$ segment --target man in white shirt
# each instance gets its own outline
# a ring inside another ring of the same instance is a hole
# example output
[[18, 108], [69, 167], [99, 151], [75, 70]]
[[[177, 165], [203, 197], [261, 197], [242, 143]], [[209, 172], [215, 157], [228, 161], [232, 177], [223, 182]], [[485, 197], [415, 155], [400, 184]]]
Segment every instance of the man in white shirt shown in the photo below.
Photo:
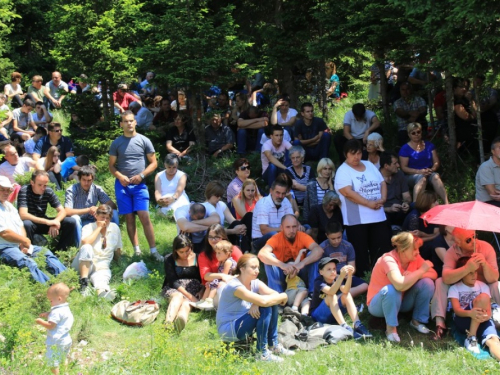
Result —
[[133, 112], [137, 123], [137, 128], [142, 131], [149, 130], [154, 130], [157, 128], [153, 124], [153, 120], [154, 116], [148, 108], [142, 107], [139, 102], [136, 101], [129, 104], [129, 110]]
[[477, 172], [475, 185], [476, 189], [476, 200], [491, 204], [500, 207], [500, 137], [496, 137], [491, 144], [491, 155], [490, 159], [481, 164]]
[[15, 176], [22, 175], [30, 170], [30, 168], [35, 167], [35, 161], [29, 158], [25, 157], [19, 157], [17, 150], [14, 146], [10, 145], [6, 145], [4, 149], [4, 158], [7, 160], [0, 165], [0, 176], [4, 176], [8, 178], [11, 184], [15, 184]]
[[43, 103], [43, 102], [40, 101], [35, 103], [35, 111], [32, 115], [33, 120], [37, 126], [47, 127], [45, 126], [52, 121], [53, 117], [52, 115], [47, 109]]
[[287, 166], [291, 164], [288, 155], [288, 150], [292, 147], [291, 143], [283, 140], [284, 134], [283, 126], [277, 125], [273, 125], [272, 130], [271, 139], [265, 142], [262, 147], [261, 153], [262, 169], [263, 173], [262, 175], [264, 180], [271, 186], [279, 173], [283, 173], [287, 171]]
[[44, 94], [47, 102], [45, 103], [48, 109], [51, 105], [56, 108], [61, 108], [63, 100], [68, 92], [68, 85], [62, 79], [61, 73], [57, 71], [52, 73], [52, 80], [48, 82], [45, 87]]

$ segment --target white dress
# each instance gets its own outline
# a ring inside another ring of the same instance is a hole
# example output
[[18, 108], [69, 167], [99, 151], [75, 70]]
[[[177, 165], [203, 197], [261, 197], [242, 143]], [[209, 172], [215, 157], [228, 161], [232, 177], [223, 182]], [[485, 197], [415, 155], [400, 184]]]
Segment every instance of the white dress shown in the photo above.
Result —
[[[165, 198], [173, 196], [177, 189], [178, 184], [181, 177], [185, 175], [185, 173], [178, 170], [172, 179], [170, 180], [167, 179], [165, 171], [160, 172], [161, 189], [160, 193], [162, 198]], [[164, 214], [171, 210], [175, 211], [176, 209], [185, 205], [189, 205], [189, 198], [184, 190], [179, 198], [167, 207], [161, 207], [161, 212]]]

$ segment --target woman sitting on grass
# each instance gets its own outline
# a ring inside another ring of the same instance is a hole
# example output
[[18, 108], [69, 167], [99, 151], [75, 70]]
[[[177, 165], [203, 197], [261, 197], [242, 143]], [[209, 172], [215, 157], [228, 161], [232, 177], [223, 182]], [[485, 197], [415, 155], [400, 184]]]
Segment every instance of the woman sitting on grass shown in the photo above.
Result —
[[222, 292], [216, 318], [218, 332], [223, 341], [231, 342], [245, 340], [257, 332], [257, 360], [281, 362], [284, 360], [276, 355], [295, 355], [293, 351], [288, 350], [278, 343], [278, 305], [284, 305], [287, 301], [287, 293], [279, 293], [271, 289], [258, 279], [259, 269], [259, 260], [254, 254], [245, 254], [239, 259], [235, 272], [237, 277], [230, 280]]
[[59, 149], [55, 146], [51, 146], [48, 150], [46, 156], [39, 159], [36, 164], [36, 170], [45, 170], [49, 175], [50, 182], [54, 183], [56, 185], [56, 189], [60, 191], [62, 184], [61, 170], [62, 168], [60, 158], [60, 153]]
[[428, 322], [430, 313], [429, 308], [430, 301], [434, 293], [434, 280], [438, 277], [430, 261], [426, 261], [419, 255], [419, 249], [424, 241], [408, 232], [403, 232], [392, 237], [391, 241], [396, 248], [380, 257], [377, 261], [371, 275], [367, 297], [368, 310], [373, 316], [386, 318], [386, 335], [388, 340], [399, 344], [400, 338], [397, 331], [398, 323], [398, 315], [400, 311], [405, 312], [413, 310], [410, 326], [419, 332], [427, 335], [431, 331], [423, 324]]
[[240, 193], [233, 198], [232, 203], [235, 210], [236, 219], [240, 220], [248, 213], [253, 211], [258, 200], [260, 200], [262, 197], [259, 192], [256, 182], [252, 179], [247, 179], [243, 184]]
[[188, 317], [191, 310], [190, 302], [197, 302], [203, 294], [203, 286], [201, 282], [197, 256], [193, 250], [191, 240], [185, 235], [181, 234], [174, 238], [172, 253], [165, 256], [164, 266], [165, 268], [165, 277], [163, 285], [163, 293], [169, 302], [165, 322], [167, 328], [173, 324], [179, 334], [184, 328], [188, 320]]
[[160, 211], [163, 215], [170, 211], [174, 211], [178, 208], [185, 205], [189, 205], [189, 199], [185, 191], [187, 180], [187, 175], [178, 169], [179, 159], [177, 155], [171, 153], [166, 155], [164, 162], [165, 170], [156, 174], [155, 180], [155, 199], [160, 207]]

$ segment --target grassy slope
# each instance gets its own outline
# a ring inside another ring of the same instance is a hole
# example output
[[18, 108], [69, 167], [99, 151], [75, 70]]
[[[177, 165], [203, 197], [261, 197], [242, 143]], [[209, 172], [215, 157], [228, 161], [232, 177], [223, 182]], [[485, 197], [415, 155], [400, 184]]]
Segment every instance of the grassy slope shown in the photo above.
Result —
[[[437, 372], [459, 374], [496, 372], [498, 365], [492, 360], [477, 360], [449, 338], [438, 345], [410, 328], [407, 320], [402, 320], [399, 332], [403, 340], [402, 345], [392, 345], [385, 340], [382, 331], [374, 331], [375, 339], [365, 342], [345, 342], [338, 345], [321, 348], [311, 352], [299, 352], [295, 357], [287, 359], [283, 364], [271, 364], [255, 362], [249, 353], [237, 354], [218, 340], [214, 313], [198, 312], [192, 313], [185, 331], [179, 336], [164, 329], [162, 324], [166, 309], [166, 303], [159, 294], [163, 280], [163, 269], [161, 264], [153, 262], [147, 255], [142, 256], [152, 273], [149, 278], [126, 284], [122, 284], [121, 277], [127, 265], [140, 258], [130, 256], [133, 252], [124, 226], [122, 226], [125, 254], [119, 263], [113, 263], [112, 268], [113, 273], [112, 286], [118, 290], [122, 298], [133, 300], [154, 298], [161, 304], [161, 313], [153, 325], [142, 328], [133, 328], [122, 326], [112, 320], [109, 315], [112, 304], [96, 297], [84, 298], [74, 291], [69, 302], [76, 320], [71, 333], [74, 344], [68, 374], [140, 374], [152, 373], [171, 374], [219, 374], [223, 373], [256, 374], [265, 374], [273, 372], [327, 374], [337, 370], [345, 374], [433, 374]], [[26, 281], [30, 278], [26, 273], [0, 266], [0, 332], [6, 337], [6, 341], [0, 344], [0, 374], [27, 374], [49, 372], [43, 360], [45, 332], [32, 324], [37, 314], [50, 308], [44, 295], [46, 286], [36, 285]], [[172, 240], [176, 234], [174, 223], [162, 217], [152, 214], [158, 246], [161, 253], [170, 252]], [[331, 124], [338, 128], [343, 118], [335, 112]], [[76, 275], [72, 272], [64, 278], [69, 284], [77, 282]], [[147, 243], [139, 226], [140, 246], [147, 250]], [[367, 324], [368, 314], [366, 308], [361, 317]]]

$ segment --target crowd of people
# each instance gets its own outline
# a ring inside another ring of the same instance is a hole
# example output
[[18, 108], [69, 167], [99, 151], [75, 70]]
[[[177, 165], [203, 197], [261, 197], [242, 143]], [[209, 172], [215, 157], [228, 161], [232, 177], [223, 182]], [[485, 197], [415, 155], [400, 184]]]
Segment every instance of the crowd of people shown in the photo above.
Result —
[[[120, 257], [123, 243], [118, 225], [122, 215], [135, 256], [141, 256], [135, 216], [139, 217], [152, 257], [166, 266], [162, 292], [168, 302], [165, 324], [182, 332], [192, 309], [217, 310], [216, 325], [223, 341], [241, 341], [257, 332], [258, 358], [265, 361], [282, 361], [281, 357], [295, 354], [277, 341], [279, 305], [288, 307], [292, 314], [311, 316], [317, 322], [341, 325], [356, 338], [373, 336], [359, 318], [354, 298], [365, 298], [370, 315], [385, 319], [387, 340], [400, 343], [398, 313], [412, 311], [411, 327], [422, 334], [431, 334], [427, 325], [435, 319], [434, 340], [441, 340], [446, 333], [446, 305], [450, 298], [457, 328], [468, 334], [464, 346], [472, 352], [478, 352], [478, 343], [488, 346], [492, 355], [500, 360], [500, 343], [491, 317], [500, 323], [500, 309], [489, 301], [500, 303], [498, 263], [492, 246], [476, 238], [474, 231], [424, 223], [420, 216], [438, 203], [449, 204], [445, 185], [439, 174], [440, 160], [436, 147], [427, 139], [421, 119], [428, 106], [413, 97], [410, 82], [400, 83], [401, 98], [394, 102], [398, 131], [398, 153], [386, 151], [378, 116], [358, 102], [345, 114], [342, 132], [334, 136], [322, 118], [314, 116], [314, 103], [304, 102], [298, 111], [290, 107], [290, 99], [285, 93], [271, 99], [269, 86], [233, 90], [232, 95], [222, 91], [206, 98], [209, 123], [205, 129], [206, 151], [210, 156], [232, 158], [235, 178], [227, 184], [211, 180], [205, 188], [205, 202], [192, 202], [187, 195], [189, 176], [180, 170], [198, 141], [189, 125], [189, 100], [181, 89], [173, 98], [158, 98], [153, 73], [148, 73], [138, 92], [130, 91], [123, 82], [112, 95], [123, 134], [110, 144], [109, 170], [115, 179], [116, 204], [104, 189], [94, 183], [96, 172], [86, 155], [75, 156], [71, 139], [65, 136], [49, 109], [63, 108], [66, 95], [94, 93], [82, 74], [79, 84], [67, 85], [56, 71], [43, 89], [41, 76], [35, 76], [26, 94], [20, 87], [21, 74], [16, 73], [0, 99], [2, 105], [8, 100], [15, 109], [2, 124], [4, 161], [0, 166], [0, 258], [12, 267], [27, 267], [35, 280], [44, 283], [49, 279], [34, 260], [46, 243], [45, 234], [56, 239], [54, 250], [63, 251], [75, 245], [79, 250], [71, 265], [80, 274], [80, 289], [84, 294], [95, 288], [99, 296], [112, 301], [117, 295], [110, 287], [112, 260]], [[157, 129], [164, 137], [167, 151], [163, 168], [154, 178], [154, 200], [162, 214], [172, 213], [178, 230], [170, 254], [162, 255], [158, 251], [150, 213], [150, 199], [146, 179], [158, 169], [154, 143], [140, 132]], [[499, 206], [500, 198], [500, 137], [491, 142], [491, 158], [479, 167], [476, 180], [476, 199]], [[327, 63], [329, 96], [338, 97], [340, 85], [335, 66]], [[52, 252], [46, 250], [47, 270], [56, 275], [67, 269]], [[262, 175], [250, 178], [252, 166], [246, 154], [260, 152]], [[64, 207], [48, 184], [51, 180], [59, 190], [70, 178], [77, 181], [66, 189]], [[15, 178], [32, 170], [30, 183], [19, 187]], [[337, 169], [329, 156], [332, 139], [340, 161]], [[57, 296], [64, 305], [66, 289], [60, 286], [49, 292]], [[264, 265], [267, 283], [259, 280], [260, 262]], [[48, 203], [56, 210], [56, 217], [47, 216]], [[38, 324], [54, 328], [50, 320]], [[353, 326], [347, 324], [343, 315], [348, 314]], [[273, 109], [270, 116], [265, 111], [266, 105]]]

